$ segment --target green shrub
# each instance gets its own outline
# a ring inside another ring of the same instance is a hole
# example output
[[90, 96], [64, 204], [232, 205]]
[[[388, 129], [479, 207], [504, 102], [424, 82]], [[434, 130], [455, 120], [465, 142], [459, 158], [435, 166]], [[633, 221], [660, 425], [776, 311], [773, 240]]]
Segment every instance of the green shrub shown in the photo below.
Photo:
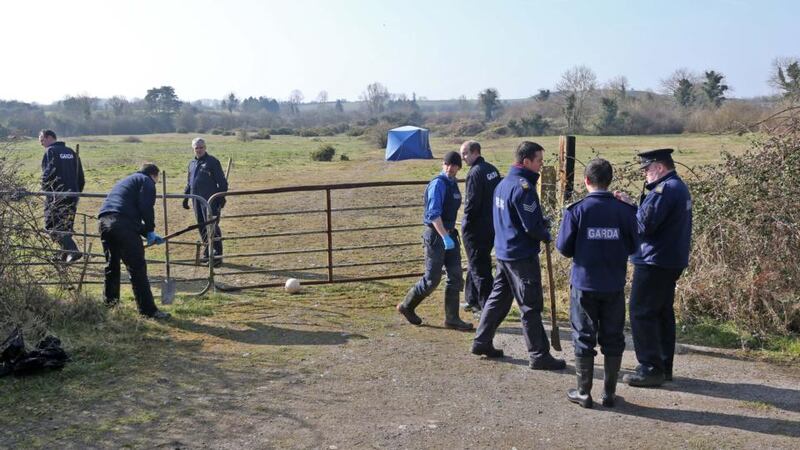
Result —
[[351, 159], [345, 154], [341, 154], [340, 156], [340, 160], [343, 161], [348, 161]]
[[314, 161], [332, 161], [336, 151], [332, 145], [328, 144], [324, 144], [315, 151], [311, 153], [311, 159]]
[[189, 130], [185, 128], [181, 127], [180, 127], [176, 129], [176, 133], [183, 134], [188, 134], [189, 132]]
[[242, 142], [248, 142], [252, 140], [249, 134], [246, 129], [242, 128], [237, 131], [236, 135], [238, 140]]
[[209, 132], [213, 135], [224, 135], [222, 134], [226, 131], [220, 128], [214, 128]]
[[129, 136], [122, 139], [121, 142], [128, 143], [140, 143], [142, 142], [141, 139], [135, 136]]
[[267, 129], [260, 129], [260, 130], [252, 135], [252, 139], [261, 140], [267, 140], [271, 139], [271, 135]]

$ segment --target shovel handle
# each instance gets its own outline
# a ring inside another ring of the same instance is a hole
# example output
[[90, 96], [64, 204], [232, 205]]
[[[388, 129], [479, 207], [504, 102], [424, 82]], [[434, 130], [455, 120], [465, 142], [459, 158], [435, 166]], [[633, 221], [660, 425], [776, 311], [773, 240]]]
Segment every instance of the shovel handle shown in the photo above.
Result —
[[550, 243], [548, 241], [545, 245], [546, 260], [547, 266], [549, 291], [550, 297], [551, 323], [552, 328], [551, 333], [552, 346], [556, 351], [561, 351], [560, 338], [556, 317], [556, 306], [554, 282], [552, 267]]

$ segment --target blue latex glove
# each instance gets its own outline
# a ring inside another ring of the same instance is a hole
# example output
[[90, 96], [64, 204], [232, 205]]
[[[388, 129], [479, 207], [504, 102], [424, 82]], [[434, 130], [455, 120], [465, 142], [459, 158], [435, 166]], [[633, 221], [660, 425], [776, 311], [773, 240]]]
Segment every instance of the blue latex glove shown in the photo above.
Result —
[[150, 231], [152, 232], [148, 232], [146, 237], [147, 239], [147, 245], [151, 245], [156, 244], [156, 245], [164, 243], [164, 239], [156, 234], [154, 231]]
[[445, 250], [451, 250], [455, 248], [455, 243], [453, 239], [448, 235], [445, 235], [443, 239], [444, 246]]

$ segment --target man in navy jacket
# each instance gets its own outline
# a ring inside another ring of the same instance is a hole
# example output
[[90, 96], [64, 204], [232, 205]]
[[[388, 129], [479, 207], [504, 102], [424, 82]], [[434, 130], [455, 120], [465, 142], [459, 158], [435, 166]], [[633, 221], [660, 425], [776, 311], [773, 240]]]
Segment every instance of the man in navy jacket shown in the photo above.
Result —
[[523, 334], [529, 355], [531, 368], [537, 370], [559, 370], [565, 368], [564, 360], [554, 358], [550, 353], [550, 344], [542, 324], [541, 316], [543, 301], [539, 260], [540, 242], [549, 242], [551, 238], [548, 221], [544, 218], [536, 190], [536, 186], [543, 163], [543, 147], [533, 142], [523, 141], [516, 150], [516, 163], [512, 165], [506, 177], [499, 183], [494, 193], [493, 221], [495, 236], [495, 252], [498, 263], [492, 291], [484, 306], [472, 348], [472, 353], [489, 357], [503, 357], [503, 351], [493, 347], [493, 338], [498, 328], [509, 312], [514, 297], [520, 307]]
[[[692, 200], [687, 186], [676, 173], [671, 149], [657, 149], [639, 153], [641, 167], [646, 179], [647, 195], [643, 194], [637, 212], [638, 232], [641, 243], [637, 251], [630, 259], [634, 266], [630, 303], [630, 317], [635, 351], [639, 365], [634, 373], [626, 376], [622, 379], [631, 386], [654, 387], [672, 380], [675, 343], [674, 297], [677, 280], [688, 265], [691, 239], [692, 217]], [[627, 194], [616, 192], [617, 197], [632, 204], [632, 200]]]
[[473, 325], [459, 319], [459, 296], [463, 286], [461, 259], [458, 232], [455, 227], [457, 213], [461, 204], [461, 195], [455, 178], [462, 165], [461, 156], [456, 152], [451, 151], [444, 156], [441, 173], [429, 183], [424, 195], [424, 208], [423, 222], [426, 227], [422, 237], [425, 250], [425, 271], [423, 276], [408, 292], [403, 302], [397, 305], [396, 309], [410, 324], [421, 325], [423, 320], [415, 313], [415, 308], [436, 289], [441, 280], [443, 265], [447, 274], [447, 278], [444, 296], [445, 316], [444, 327], [464, 331], [473, 330]]
[[141, 236], [146, 237], [148, 245], [163, 243], [163, 239], [155, 233], [155, 221], [154, 206], [156, 198], [156, 184], [160, 171], [156, 165], [147, 163], [142, 166], [141, 170], [119, 181], [112, 189], [104, 201], [98, 214], [100, 235], [106, 260], [105, 275], [104, 298], [108, 306], [114, 306], [119, 302], [120, 278], [120, 259], [126, 265], [139, 311], [144, 316], [159, 319], [169, 318], [169, 314], [158, 310], [154, 301], [147, 274], [147, 267]]
[[573, 258], [570, 281], [570, 317], [576, 362], [577, 388], [569, 390], [567, 399], [584, 407], [592, 407], [591, 389], [594, 369], [595, 345], [599, 341], [604, 358], [604, 389], [601, 402], [605, 406], [614, 406], [616, 384], [625, 345], [624, 335], [625, 313], [624, 289], [626, 278], [628, 256], [637, 250], [637, 231], [636, 208], [615, 198], [608, 188], [613, 178], [613, 169], [610, 163], [603, 159], [594, 159], [586, 165], [584, 182], [589, 193], [586, 197], [568, 206], [564, 211], [556, 246], [564, 256]]
[[[41, 181], [42, 191], [69, 192], [82, 192], [85, 185], [84, 174], [81, 163], [76, 153], [63, 142], [58, 140], [54, 130], [41, 130], [39, 137], [39, 142], [45, 149], [41, 165], [42, 172]], [[46, 196], [44, 205], [45, 228], [51, 235], [52, 239], [58, 243], [63, 251], [56, 257], [58, 261], [73, 262], [83, 257], [72, 237], [75, 216], [79, 197]]]
[[468, 265], [465, 286], [465, 310], [480, 312], [492, 289], [492, 262], [491, 253], [494, 241], [494, 234], [492, 214], [492, 206], [494, 202], [494, 190], [502, 179], [496, 167], [486, 161], [481, 155], [481, 145], [475, 141], [467, 141], [462, 144], [460, 151], [463, 161], [471, 167], [466, 178], [465, 201], [462, 223], [462, 234]]
[[[220, 163], [218, 159], [208, 153], [205, 141], [201, 138], [195, 138], [192, 142], [195, 156], [190, 162], [188, 168], [187, 182], [184, 193], [198, 195], [207, 200], [213, 195], [219, 192], [227, 192], [228, 184]], [[223, 246], [221, 238], [221, 230], [217, 222], [215, 228], [213, 245], [209, 246], [206, 226], [202, 226], [198, 228], [204, 247], [203, 262], [207, 262], [210, 255], [210, 249], [213, 249], [214, 259], [214, 266], [222, 264]], [[206, 220], [206, 208], [197, 201], [192, 201], [197, 223], [202, 225]], [[218, 217], [226, 201], [224, 196], [211, 205], [212, 216]], [[189, 198], [183, 200], [183, 208], [189, 209]]]

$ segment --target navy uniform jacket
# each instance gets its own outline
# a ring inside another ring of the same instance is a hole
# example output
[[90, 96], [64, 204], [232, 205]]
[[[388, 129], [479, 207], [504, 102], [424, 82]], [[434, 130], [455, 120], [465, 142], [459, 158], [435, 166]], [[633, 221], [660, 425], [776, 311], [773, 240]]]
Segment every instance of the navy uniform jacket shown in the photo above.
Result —
[[540, 175], [517, 164], [511, 166], [507, 175], [498, 185], [494, 193], [493, 222], [495, 234], [494, 246], [497, 259], [507, 261], [526, 259], [538, 255], [540, 251], [540, 241], [549, 241], [551, 237], [544, 220], [535, 186]]
[[633, 264], [652, 265], [665, 268], [683, 269], [688, 266], [691, 239], [692, 217], [692, 201], [687, 187], [676, 172], [672, 171], [660, 179], [645, 186], [649, 191], [639, 206], [637, 214], [639, 238], [641, 242], [638, 251], [630, 258]]
[[449, 178], [443, 171], [429, 183], [424, 194], [424, 201], [425, 209], [423, 219], [424, 225], [431, 225], [436, 218], [441, 217], [444, 227], [448, 230], [454, 230], [457, 213], [461, 205], [461, 195], [456, 180]]
[[141, 172], [136, 172], [118, 182], [112, 189], [101, 206], [98, 216], [101, 217], [108, 214], [116, 213], [130, 220], [140, 234], [144, 236], [155, 229], [154, 214], [154, 206], [156, 198], [156, 185], [151, 177]]
[[184, 193], [198, 195], [206, 199], [218, 192], [226, 192], [228, 189], [228, 184], [220, 163], [218, 159], [207, 153], [202, 158], [194, 158], [189, 162], [187, 182]]
[[494, 190], [501, 180], [501, 176], [495, 166], [485, 161], [483, 157], [479, 156], [469, 171], [466, 180], [465, 203], [462, 222], [462, 231], [465, 240], [476, 240], [492, 242], [494, 237], [492, 213]]
[[42, 169], [41, 185], [43, 190], [48, 191], [71, 192], [82, 192], [85, 184], [84, 173], [81, 164], [74, 151], [70, 148], [65, 146], [64, 142], [58, 141], [47, 147], [44, 153], [41, 165]]
[[573, 288], [585, 291], [604, 292], [616, 292], [624, 290], [628, 257], [636, 251], [638, 228], [636, 216], [636, 207], [616, 199], [609, 191], [596, 191], [589, 194], [584, 198], [568, 206], [564, 211], [556, 246], [564, 256], [573, 258], [570, 282]]

